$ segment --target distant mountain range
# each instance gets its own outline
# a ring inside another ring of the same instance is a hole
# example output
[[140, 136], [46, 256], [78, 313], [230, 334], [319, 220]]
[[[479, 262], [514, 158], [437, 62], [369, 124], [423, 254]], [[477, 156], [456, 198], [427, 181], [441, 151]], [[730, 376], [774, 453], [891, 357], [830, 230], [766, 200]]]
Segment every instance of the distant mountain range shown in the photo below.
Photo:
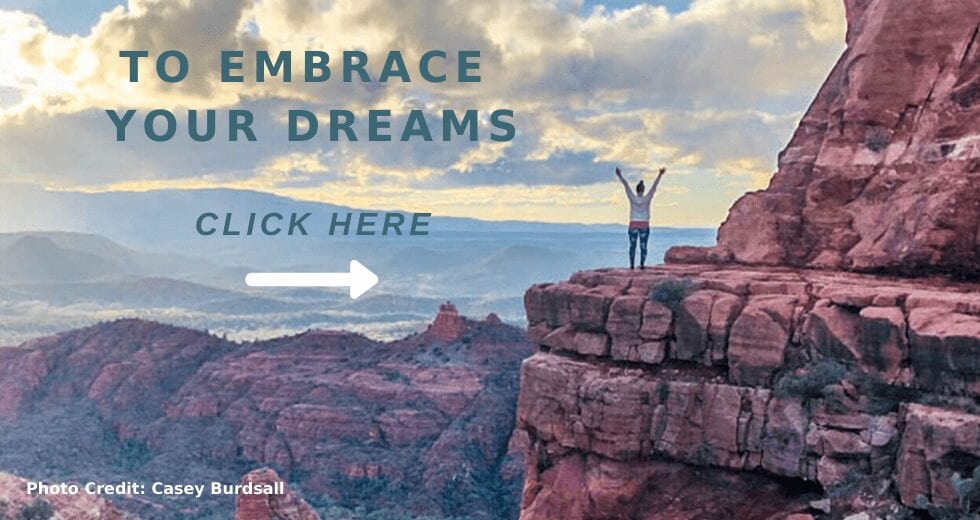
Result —
[[[349, 208], [294, 200], [258, 192], [226, 189], [96, 193], [55, 192], [22, 185], [5, 185], [0, 195], [0, 344], [13, 344], [38, 335], [83, 326], [100, 319], [139, 317], [225, 333], [236, 339], [264, 338], [314, 327], [344, 328], [388, 340], [406, 335], [421, 327], [434, 303], [452, 298], [466, 314], [498, 313], [507, 323], [523, 323], [522, 295], [527, 286], [543, 279], [557, 279], [572, 271], [626, 263], [627, 240], [621, 227], [486, 221], [434, 216], [429, 237], [200, 237], [193, 228], [200, 212], [309, 212], [326, 219], [334, 211], [356, 211]], [[353, 302], [340, 291], [312, 289], [296, 290], [249, 289], [242, 280], [251, 271], [345, 271], [350, 260], [357, 259], [379, 274], [382, 282], [359, 300]], [[676, 244], [711, 244], [714, 234], [711, 230], [658, 228], [651, 239], [651, 263], [659, 261], [667, 247]]]
[[[33, 185], [19, 184], [1, 184], [0, 200], [3, 204], [0, 232], [61, 230], [93, 233], [131, 244], [158, 245], [195, 238], [194, 227], [197, 217], [204, 212], [247, 214], [251, 212], [310, 212], [325, 215], [335, 212], [383, 211], [400, 211], [397, 205], [387, 208], [354, 208], [324, 203], [297, 200], [262, 192], [233, 189], [156, 190], [139, 192], [123, 191], [95, 193], [45, 190]], [[434, 233], [482, 231], [540, 233], [616, 231], [620, 227], [609, 225], [560, 224], [519, 221], [492, 221], [434, 215], [429, 229]]]
[[146, 276], [185, 276], [213, 267], [205, 260], [190, 257], [177, 253], [147, 253], [128, 248], [104, 237], [88, 233], [58, 232], [32, 233], [19, 233], [0, 234], [0, 280], [20, 283], [81, 282], [124, 274]]

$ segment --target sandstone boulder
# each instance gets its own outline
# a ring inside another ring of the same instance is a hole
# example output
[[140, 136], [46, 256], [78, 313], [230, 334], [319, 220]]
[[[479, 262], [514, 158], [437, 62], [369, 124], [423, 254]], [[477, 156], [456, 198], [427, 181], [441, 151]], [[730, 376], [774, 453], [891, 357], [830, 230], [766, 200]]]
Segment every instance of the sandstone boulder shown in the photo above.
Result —
[[[920, 495], [941, 507], [955, 504], [951, 475], [968, 475], [980, 462], [980, 284], [980, 111], [980, 30], [977, 1], [845, 0], [848, 25], [846, 48], [778, 159], [778, 170], [766, 189], [745, 195], [733, 204], [712, 248], [674, 247], [665, 254], [668, 265], [639, 272], [609, 269], [576, 273], [567, 283], [537, 288], [526, 300], [533, 339], [560, 329], [597, 334], [603, 314], [611, 346], [599, 359], [540, 352], [523, 366], [518, 426], [527, 432], [535, 462], [529, 464], [523, 518], [748, 518], [736, 508], [712, 515], [695, 507], [650, 509], [663, 496], [682, 504], [661, 466], [666, 459], [696, 466], [729, 468], [742, 480], [748, 471], [794, 479], [798, 494], [806, 481], [819, 483], [823, 499], [812, 503], [829, 518], [902, 518]], [[667, 280], [686, 280], [691, 291], [667, 306], [649, 300], [649, 290]], [[718, 482], [697, 503], [714, 502], [727, 484]], [[681, 483], [699, 470], [689, 468], [673, 477]]]
[[571, 325], [566, 325], [547, 334], [541, 341], [541, 345], [559, 350], [565, 350], [584, 355], [602, 356], [608, 354], [610, 341], [607, 335], [599, 333], [576, 331]]
[[777, 296], [753, 297], [732, 326], [728, 350], [729, 373], [732, 380], [737, 384], [761, 386], [767, 384], [774, 372], [784, 365], [784, 353], [793, 333], [793, 319], [797, 301], [796, 297]]
[[[911, 340], [911, 360], [917, 383], [926, 388], [937, 390], [946, 390], [980, 396], [980, 317], [950, 312], [943, 309], [927, 308], [919, 308], [911, 311], [909, 317], [909, 325]], [[956, 373], [960, 377], [950, 378], [944, 374]]]
[[864, 372], [888, 383], [909, 384], [909, 375], [903, 368], [908, 362], [910, 350], [907, 339], [905, 315], [899, 307], [866, 307], [860, 310], [823, 301], [817, 305], [809, 315], [806, 327], [807, 340], [818, 356], [827, 359], [852, 361]]
[[610, 309], [606, 329], [611, 337], [611, 355], [613, 359], [651, 364], [659, 364], [667, 357], [668, 347], [667, 338], [671, 331], [672, 321], [672, 312], [660, 303], [649, 300], [644, 296], [623, 296], [615, 299]]
[[805, 438], [808, 420], [805, 410], [800, 402], [796, 400], [781, 398], [774, 398], [769, 403], [767, 414], [768, 420], [766, 424], [761, 465], [766, 470], [779, 475], [794, 476], [805, 474], [801, 470], [801, 461], [803, 457], [805, 446]]
[[700, 290], [684, 298], [675, 314], [675, 346], [671, 353], [672, 357], [680, 360], [699, 361], [707, 365], [718, 363], [725, 359], [725, 351], [730, 329], [742, 305], [741, 298], [726, 292], [711, 290]]
[[671, 332], [671, 327], [673, 319], [673, 315], [672, 311], [662, 304], [655, 301], [648, 300], [644, 302], [643, 313], [642, 326], [640, 330], [640, 336], [645, 339], [652, 340], [660, 340], [667, 337]]
[[952, 473], [957, 472], [965, 478], [970, 475], [975, 467], [980, 466], [980, 416], [952, 410], [914, 404], [908, 406], [905, 419], [906, 423], [899, 453], [896, 478], [902, 502], [913, 507], [917, 497], [921, 495], [934, 504], [945, 506], [958, 506], [958, 499], [952, 484]]

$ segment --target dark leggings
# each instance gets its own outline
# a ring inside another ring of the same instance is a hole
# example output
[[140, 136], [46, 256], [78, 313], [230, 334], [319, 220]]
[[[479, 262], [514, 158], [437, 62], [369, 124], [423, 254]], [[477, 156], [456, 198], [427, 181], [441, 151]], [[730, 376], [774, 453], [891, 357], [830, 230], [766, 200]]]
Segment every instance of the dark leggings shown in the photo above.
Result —
[[630, 259], [630, 267], [633, 268], [635, 264], [635, 256], [637, 241], [638, 238], [640, 242], [640, 265], [642, 269], [644, 267], [647, 254], [647, 245], [650, 231], [649, 228], [643, 229], [630, 228], [629, 233], [630, 251], [629, 249]]

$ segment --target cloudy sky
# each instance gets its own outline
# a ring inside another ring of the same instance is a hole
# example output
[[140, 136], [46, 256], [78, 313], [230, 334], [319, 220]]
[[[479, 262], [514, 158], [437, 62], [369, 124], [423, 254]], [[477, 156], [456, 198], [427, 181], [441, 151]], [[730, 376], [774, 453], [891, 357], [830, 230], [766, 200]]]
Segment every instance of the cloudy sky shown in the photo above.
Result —
[[[775, 158], [842, 49], [845, 28], [842, 2], [831, 0], [609, 0], [137, 0], [0, 0], [0, 182], [32, 183], [48, 188], [97, 191], [230, 186], [361, 207], [402, 209], [480, 218], [606, 223], [623, 221], [627, 207], [611, 171], [619, 164], [631, 179], [649, 178], [662, 163], [671, 169], [653, 210], [657, 225], [716, 226], [738, 194], [764, 186], [775, 167]], [[409, 63], [427, 50], [480, 49], [480, 83], [324, 83], [280, 82], [225, 84], [218, 82], [218, 56], [221, 49], [265, 50], [325, 50], [335, 56], [347, 49], [365, 50], [374, 65], [391, 49], [401, 50]], [[364, 116], [374, 107], [393, 110], [395, 122], [411, 108], [437, 115], [443, 109], [514, 109], [517, 137], [508, 143], [489, 142], [484, 119], [479, 142], [333, 142], [321, 137], [293, 143], [286, 141], [285, 113], [295, 107], [323, 114], [340, 107]], [[218, 108], [218, 136], [226, 132], [222, 116], [230, 108], [253, 110], [259, 142], [191, 142], [182, 115], [179, 136], [168, 143], [153, 143], [141, 134], [142, 114], [155, 108], [175, 110]], [[189, 77], [178, 85], [160, 82], [146, 62], [139, 84], [128, 83], [126, 62], [117, 56], [122, 49], [181, 50], [190, 58]], [[106, 108], [138, 110], [128, 142], [118, 144]]]

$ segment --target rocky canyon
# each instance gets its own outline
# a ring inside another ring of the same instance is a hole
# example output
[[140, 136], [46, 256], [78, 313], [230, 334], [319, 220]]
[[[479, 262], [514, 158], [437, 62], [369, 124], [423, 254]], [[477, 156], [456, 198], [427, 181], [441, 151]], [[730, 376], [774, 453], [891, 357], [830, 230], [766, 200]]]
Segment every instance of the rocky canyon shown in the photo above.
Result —
[[[511, 445], [520, 362], [532, 351], [523, 332], [490, 315], [482, 321], [464, 318], [447, 302], [427, 330], [393, 343], [380, 343], [353, 333], [316, 330], [268, 341], [236, 343], [206, 333], [139, 320], [120, 320], [43, 338], [0, 352], [0, 468], [21, 478], [58, 482], [121, 482], [223, 483], [287, 481], [291, 490], [287, 496], [238, 497], [239, 518], [313, 518], [326, 510], [337, 518], [437, 516], [496, 519], [516, 516], [517, 497], [522, 483], [523, 453]], [[49, 504], [65, 518], [89, 518], [69, 511], [103, 507], [144, 518], [232, 518], [237, 502], [234, 496], [179, 498], [147, 494], [104, 497], [113, 503], [80, 495], [80, 503], [58, 496]], [[8, 498], [10, 516], [28, 505], [18, 478], [0, 476], [0, 499]]]

